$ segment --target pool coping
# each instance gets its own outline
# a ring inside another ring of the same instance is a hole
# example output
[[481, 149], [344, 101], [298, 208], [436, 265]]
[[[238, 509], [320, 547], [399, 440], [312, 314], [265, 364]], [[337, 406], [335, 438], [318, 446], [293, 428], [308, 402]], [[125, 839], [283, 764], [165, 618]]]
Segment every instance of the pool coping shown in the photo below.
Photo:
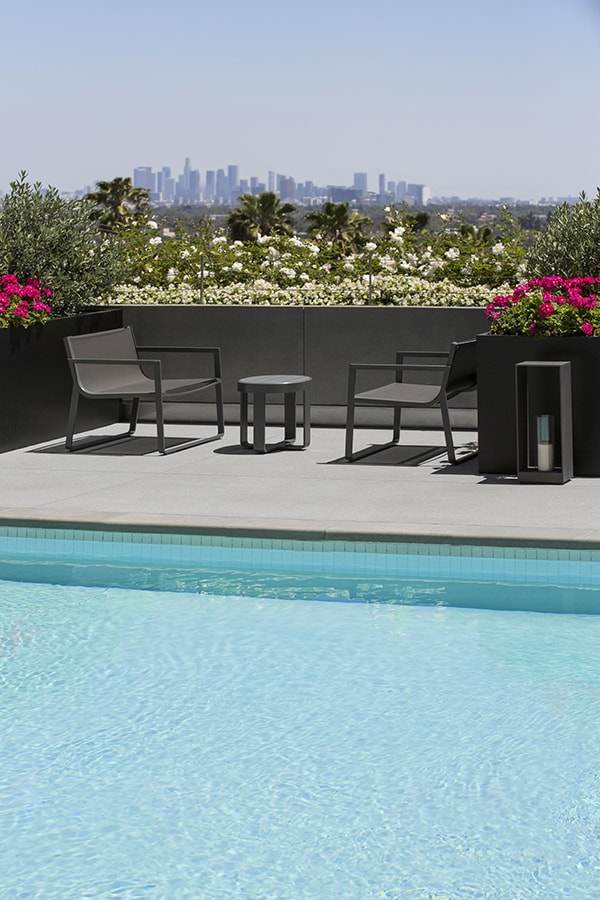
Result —
[[509, 528], [489, 527], [441, 529], [433, 526], [418, 529], [372, 523], [361, 523], [360, 528], [354, 523], [334, 522], [311, 526], [294, 520], [267, 520], [263, 521], [236, 519], [225, 523], [221, 517], [154, 516], [150, 519], [133, 515], [67, 517], [60, 515], [41, 514], [32, 510], [29, 515], [21, 510], [17, 516], [0, 511], [0, 523], [3, 527], [152, 533], [150, 534], [188, 534], [232, 537], [334, 542], [430, 543], [434, 544], [511, 547], [600, 550], [600, 535], [596, 529], [572, 530], [566, 535], [564, 530], [547, 529], [543, 532], [516, 526]]

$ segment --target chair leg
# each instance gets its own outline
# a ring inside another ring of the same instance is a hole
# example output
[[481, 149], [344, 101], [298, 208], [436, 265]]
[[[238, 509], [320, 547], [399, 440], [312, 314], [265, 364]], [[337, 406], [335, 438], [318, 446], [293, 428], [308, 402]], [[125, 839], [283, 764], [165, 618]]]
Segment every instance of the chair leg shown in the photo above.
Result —
[[136, 398], [132, 401], [132, 405], [130, 419], [129, 435], [133, 435], [136, 431], [140, 401], [139, 398]]
[[448, 406], [445, 397], [442, 397], [440, 404], [443, 426], [445, 437], [448, 458], [451, 464], [456, 464], [456, 457], [450, 421]]
[[[164, 416], [162, 398], [156, 405], [157, 432], [159, 453], [165, 455], [181, 451], [187, 449], [222, 438], [225, 432], [224, 417], [223, 391], [221, 382], [215, 385], [215, 396], [217, 427], [217, 432], [206, 437], [185, 441], [168, 448], [166, 447], [164, 425]], [[241, 399], [241, 406], [243, 406], [245, 396], [246, 404], [248, 399], [247, 395], [243, 395]], [[240, 419], [241, 431], [243, 426], [243, 413]], [[247, 404], [246, 409], [245, 418], [247, 431]]]
[[401, 424], [401, 419], [402, 407], [394, 407], [393, 432], [393, 441], [396, 445], [400, 440]]
[[215, 387], [216, 395], [217, 428], [217, 433], [216, 437], [219, 438], [223, 436], [225, 431], [224, 420], [224, 415], [223, 392], [222, 383], [218, 383]]
[[158, 390], [155, 395], [155, 413], [157, 432], [157, 447], [158, 451], [161, 455], [165, 455], [166, 451], [165, 441], [164, 420], [164, 413], [162, 397]]
[[353, 452], [354, 422], [355, 424], [355, 408], [353, 400], [349, 398], [347, 407], [346, 428], [345, 455], [346, 460], [352, 461], [354, 457]]
[[440, 405], [445, 436], [448, 459], [451, 464], [458, 464], [478, 456], [478, 448], [463, 453], [457, 457], [451, 429], [449, 411], [446, 399], [442, 398]]
[[79, 397], [79, 393], [76, 387], [74, 385], [73, 387], [70, 404], [67, 427], [65, 446], [68, 451], [73, 451], [73, 441], [75, 422], [77, 413]]
[[353, 449], [353, 444], [355, 420], [355, 407], [353, 398], [349, 398], [347, 408], [346, 431], [345, 459], [350, 462], [355, 461], [391, 448], [398, 444], [400, 437], [400, 418], [401, 410], [394, 408], [394, 413], [393, 436], [392, 440], [382, 445], [370, 446], [355, 452]]
[[71, 397], [67, 427], [65, 446], [67, 451], [72, 452], [88, 449], [93, 449], [103, 445], [117, 443], [132, 435], [136, 428], [139, 400], [134, 400], [130, 419], [129, 430], [115, 435], [108, 435], [97, 438], [79, 439], [75, 445], [74, 436], [75, 427], [79, 398], [79, 392], [74, 385]]

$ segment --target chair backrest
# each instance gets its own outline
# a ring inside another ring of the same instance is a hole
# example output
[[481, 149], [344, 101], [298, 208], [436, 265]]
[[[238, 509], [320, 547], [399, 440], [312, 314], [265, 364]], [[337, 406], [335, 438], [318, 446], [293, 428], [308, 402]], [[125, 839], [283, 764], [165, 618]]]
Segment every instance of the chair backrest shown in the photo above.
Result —
[[[72, 360], [83, 359], [139, 359], [132, 330], [130, 326], [122, 328], [82, 335], [66, 337], [65, 342], [68, 358]], [[77, 366], [76, 361], [71, 368], [80, 389], [89, 394], [118, 393], [120, 387], [129, 383], [144, 373], [133, 366], [96, 366], [89, 364]]]
[[475, 389], [477, 385], [476, 354], [476, 339], [452, 343], [449, 357], [445, 388], [447, 394], [451, 395]]

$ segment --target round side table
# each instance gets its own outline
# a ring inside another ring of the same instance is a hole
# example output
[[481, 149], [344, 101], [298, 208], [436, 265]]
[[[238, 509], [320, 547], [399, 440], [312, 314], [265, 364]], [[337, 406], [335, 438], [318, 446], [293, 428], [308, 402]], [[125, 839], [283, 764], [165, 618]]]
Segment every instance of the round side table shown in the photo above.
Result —
[[[310, 443], [310, 418], [309, 385], [312, 380], [309, 376], [295, 375], [267, 375], [241, 378], [237, 385], [240, 392], [240, 445], [259, 453], [265, 453], [281, 447], [308, 447]], [[272, 445], [266, 446], [266, 395], [272, 393], [284, 393], [284, 440]], [[299, 392], [303, 392], [303, 444], [296, 444], [296, 399]], [[250, 395], [252, 396], [253, 410], [253, 443], [248, 442], [248, 412]]]

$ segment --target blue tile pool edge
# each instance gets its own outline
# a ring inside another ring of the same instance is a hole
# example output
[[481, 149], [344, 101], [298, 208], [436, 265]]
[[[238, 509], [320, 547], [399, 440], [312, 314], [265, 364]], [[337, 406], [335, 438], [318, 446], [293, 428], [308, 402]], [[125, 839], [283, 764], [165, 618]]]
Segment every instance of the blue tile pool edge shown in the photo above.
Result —
[[424, 540], [348, 540], [239, 535], [229, 533], [211, 534], [188, 531], [158, 531], [154, 529], [111, 529], [2, 524], [0, 528], [0, 559], [34, 559], [41, 561], [69, 560], [81, 564], [111, 563], [116, 565], [232, 567], [265, 571], [389, 578], [406, 577], [463, 579], [510, 583], [568, 585], [600, 589], [600, 549], [551, 546]]

